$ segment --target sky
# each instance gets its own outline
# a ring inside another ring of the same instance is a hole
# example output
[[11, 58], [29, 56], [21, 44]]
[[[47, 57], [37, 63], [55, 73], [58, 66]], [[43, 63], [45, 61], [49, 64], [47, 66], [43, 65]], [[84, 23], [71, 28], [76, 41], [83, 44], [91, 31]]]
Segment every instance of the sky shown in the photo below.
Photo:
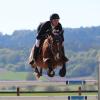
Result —
[[60, 17], [60, 23], [61, 23], [63, 27], [68, 28], [66, 27], [72, 28], [87, 27], [96, 26], [100, 26], [100, 0], [0, 0], [0, 32], [2, 32], [4, 34], [11, 34], [16, 30], [28, 30], [26, 29], [32, 30], [36, 29], [40, 22], [43, 22], [49, 20], [50, 15], [53, 13], [58, 13]]

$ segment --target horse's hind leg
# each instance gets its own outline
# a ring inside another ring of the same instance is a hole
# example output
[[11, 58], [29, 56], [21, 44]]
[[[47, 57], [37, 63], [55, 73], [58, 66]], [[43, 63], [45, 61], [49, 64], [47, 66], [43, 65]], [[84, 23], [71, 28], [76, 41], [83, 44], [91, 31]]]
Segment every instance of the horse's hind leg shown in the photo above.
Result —
[[63, 77], [66, 75], [66, 65], [65, 62], [59, 72], [59, 74], [62, 78]]

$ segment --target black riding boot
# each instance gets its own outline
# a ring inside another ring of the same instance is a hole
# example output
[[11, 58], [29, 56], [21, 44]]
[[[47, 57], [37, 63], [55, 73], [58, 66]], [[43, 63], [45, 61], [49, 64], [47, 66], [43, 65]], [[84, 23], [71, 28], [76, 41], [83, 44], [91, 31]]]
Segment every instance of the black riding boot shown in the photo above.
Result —
[[64, 47], [62, 45], [62, 47], [63, 59], [64, 61], [68, 62], [69, 60], [65, 55]]
[[39, 47], [34, 46], [36, 47], [34, 47], [34, 52], [33, 57], [35, 61], [37, 60], [39, 53]]
[[33, 65], [35, 61], [36, 61], [39, 54], [39, 47], [37, 47], [35, 46], [33, 50], [32, 48], [31, 55], [29, 58], [29, 64]]

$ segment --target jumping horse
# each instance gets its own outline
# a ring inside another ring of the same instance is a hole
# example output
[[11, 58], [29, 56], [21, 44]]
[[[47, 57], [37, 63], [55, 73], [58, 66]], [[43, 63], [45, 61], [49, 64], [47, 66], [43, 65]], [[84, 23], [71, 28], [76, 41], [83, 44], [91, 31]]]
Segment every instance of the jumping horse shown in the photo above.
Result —
[[[37, 59], [34, 64], [30, 65], [33, 67], [31, 68], [35, 68], [35, 72], [37, 73], [38, 79], [41, 75], [42, 77], [42, 69], [47, 69], [47, 72], [48, 76], [53, 77], [55, 74], [54, 69], [59, 66], [60, 68], [61, 66], [60, 72], [59, 70], [59, 74], [62, 78], [63, 77], [66, 75], [66, 63], [68, 60], [63, 59], [64, 57], [62, 49], [62, 44], [61, 37], [58, 35], [48, 34], [46, 37], [46, 38], [41, 44], [38, 58]], [[38, 70], [38, 67], [40, 67], [40, 70]], [[34, 50], [32, 50], [33, 52], [34, 54]]]

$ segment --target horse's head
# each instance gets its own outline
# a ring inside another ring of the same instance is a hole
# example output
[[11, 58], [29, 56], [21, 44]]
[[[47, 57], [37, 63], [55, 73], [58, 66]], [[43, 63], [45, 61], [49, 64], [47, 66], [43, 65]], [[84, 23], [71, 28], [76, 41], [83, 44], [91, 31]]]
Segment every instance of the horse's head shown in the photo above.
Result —
[[55, 59], [59, 59], [60, 58], [62, 53], [62, 48], [61, 50], [62, 46], [62, 38], [58, 35], [48, 35], [47, 39], [48, 43], [48, 47], [52, 53]]

